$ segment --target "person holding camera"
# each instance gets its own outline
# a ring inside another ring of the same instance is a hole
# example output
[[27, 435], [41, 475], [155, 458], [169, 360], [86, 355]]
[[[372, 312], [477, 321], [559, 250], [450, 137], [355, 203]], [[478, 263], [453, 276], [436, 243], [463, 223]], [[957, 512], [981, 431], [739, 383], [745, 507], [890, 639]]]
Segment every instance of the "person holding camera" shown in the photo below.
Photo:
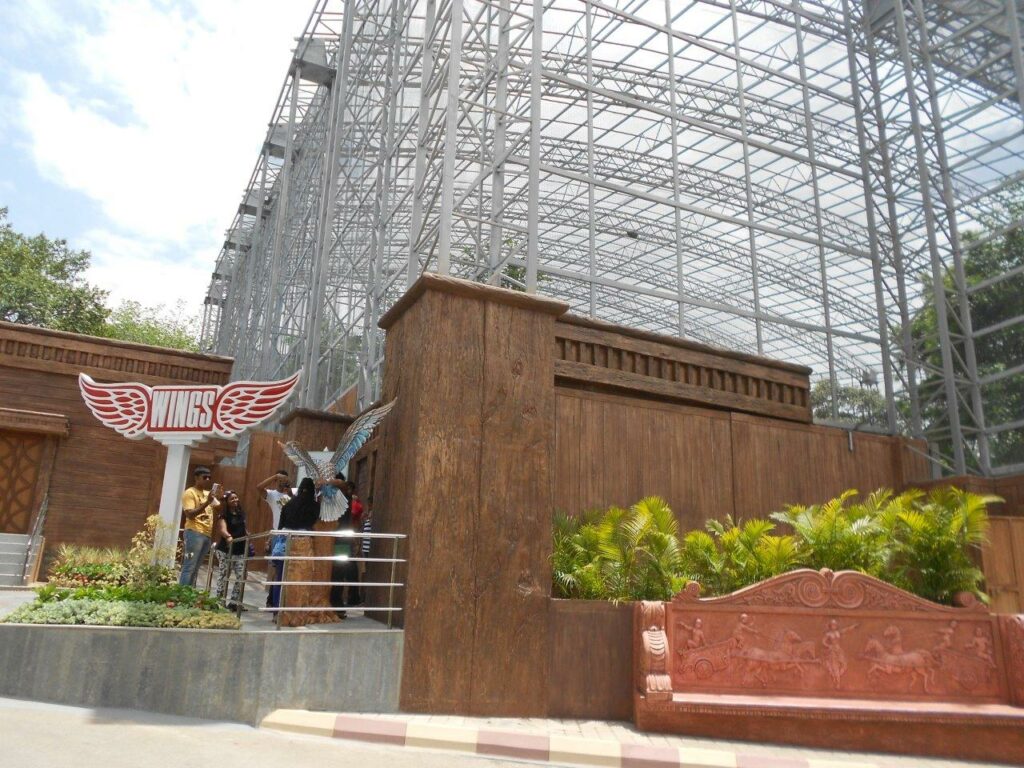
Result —
[[214, 517], [220, 505], [219, 497], [221, 492], [219, 484], [213, 483], [210, 469], [204, 466], [198, 466], [193, 472], [194, 481], [192, 486], [185, 490], [182, 497], [182, 510], [185, 517], [183, 555], [179, 584], [195, 587], [198, 575], [199, 566], [210, 551]]

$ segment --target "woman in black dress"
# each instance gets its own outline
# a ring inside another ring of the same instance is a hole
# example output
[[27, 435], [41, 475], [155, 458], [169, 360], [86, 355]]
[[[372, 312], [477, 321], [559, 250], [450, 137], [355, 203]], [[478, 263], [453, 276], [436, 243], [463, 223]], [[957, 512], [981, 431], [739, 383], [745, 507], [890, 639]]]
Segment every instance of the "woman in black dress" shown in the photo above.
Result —
[[[338, 618], [331, 608], [329, 600], [329, 586], [296, 585], [284, 587], [282, 594], [282, 607], [325, 608], [321, 611], [282, 611], [281, 626], [293, 626], [337, 622]], [[313, 531], [320, 517], [320, 506], [313, 480], [305, 477], [299, 485], [297, 495], [283, 507], [279, 524], [282, 530]], [[283, 581], [294, 582], [330, 582], [331, 563], [327, 561], [299, 560], [285, 560]], [[288, 557], [312, 557], [324, 548], [315, 546], [314, 539], [323, 537], [291, 536], [287, 551]]]

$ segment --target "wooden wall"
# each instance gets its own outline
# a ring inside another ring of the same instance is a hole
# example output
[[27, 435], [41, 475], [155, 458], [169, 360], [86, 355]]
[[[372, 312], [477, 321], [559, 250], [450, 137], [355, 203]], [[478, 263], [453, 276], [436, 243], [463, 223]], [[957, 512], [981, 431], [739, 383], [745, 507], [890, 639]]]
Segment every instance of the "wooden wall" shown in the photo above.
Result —
[[59, 441], [49, 488], [49, 504], [44, 530], [48, 549], [65, 542], [94, 546], [127, 546], [148, 515], [158, 513], [165, 450], [152, 440], [130, 441], [99, 423], [86, 408], [78, 388], [77, 375], [81, 371], [102, 382], [136, 381], [147, 384], [225, 384], [230, 376], [231, 360], [4, 323], [0, 323], [0, 403], [4, 408], [55, 413], [65, 416], [70, 424], [67, 437]]
[[379, 530], [408, 533], [401, 705], [406, 710], [479, 714], [529, 714], [547, 711], [550, 567], [551, 484], [554, 410], [553, 351], [554, 316], [565, 311], [563, 303], [427, 274], [380, 320], [388, 330], [383, 399], [398, 402], [381, 429], [381, 463], [387, 479], [378, 478], [375, 499]]
[[[250, 433], [247, 462], [243, 479], [242, 502], [247, 514], [247, 521], [250, 533], [257, 533], [270, 530], [272, 521], [270, 509], [256, 488], [259, 483], [280, 469], [287, 469], [294, 481], [296, 474], [295, 468], [283, 453], [278, 445], [281, 435], [269, 431], [259, 430]], [[261, 570], [262, 561], [255, 561], [254, 566]]]
[[981, 560], [986, 579], [986, 590], [991, 599], [992, 609], [1000, 613], [1016, 614], [1024, 612], [1024, 517], [992, 516], [990, 520], [989, 542], [982, 547]]
[[708, 518], [763, 516], [787, 503], [821, 502], [851, 487], [867, 492], [880, 487], [901, 488], [914, 477], [926, 474], [924, 459], [910, 451], [901, 439], [855, 433], [852, 453], [844, 430], [625, 396], [560, 387], [556, 397], [555, 472], [553, 476], [555, 509], [571, 514], [612, 505], [629, 505], [646, 495], [660, 495], [673, 507], [682, 530], [702, 527]]
[[995, 478], [992, 487], [994, 493], [1004, 499], [1004, 503], [1000, 509], [1000, 514], [1004, 515], [1024, 517], [1024, 474]]
[[554, 509], [571, 514], [613, 505], [627, 506], [647, 495], [660, 495], [670, 503], [684, 529], [702, 526], [706, 519], [734, 512], [730, 413], [562, 388], [557, 390], [555, 432], [555, 471], [552, 476]]
[[398, 402], [379, 430], [373, 456], [376, 530], [406, 534], [406, 563], [400, 568], [405, 636], [401, 706], [406, 710], [485, 715], [526, 716], [625, 717], [628, 713], [629, 621], [618, 621], [613, 606], [566, 605], [549, 599], [552, 512], [629, 504], [647, 494], [667, 497], [685, 528], [701, 527], [709, 517], [763, 515], [785, 502], [819, 502], [847, 488], [898, 487], [925, 468], [902, 439], [856, 435], [851, 453], [846, 432], [811, 425], [808, 369], [563, 315], [564, 303], [426, 273], [380, 321], [387, 332], [383, 399]]

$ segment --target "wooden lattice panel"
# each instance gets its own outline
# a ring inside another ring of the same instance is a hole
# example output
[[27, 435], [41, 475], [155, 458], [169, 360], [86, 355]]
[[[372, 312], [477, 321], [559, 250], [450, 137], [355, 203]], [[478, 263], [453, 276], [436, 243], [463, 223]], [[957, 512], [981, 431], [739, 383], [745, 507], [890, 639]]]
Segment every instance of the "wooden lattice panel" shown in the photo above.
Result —
[[37, 491], [40, 478], [44, 471], [48, 454], [47, 448], [50, 437], [22, 432], [0, 431], [0, 533], [27, 533], [33, 512], [38, 501]]

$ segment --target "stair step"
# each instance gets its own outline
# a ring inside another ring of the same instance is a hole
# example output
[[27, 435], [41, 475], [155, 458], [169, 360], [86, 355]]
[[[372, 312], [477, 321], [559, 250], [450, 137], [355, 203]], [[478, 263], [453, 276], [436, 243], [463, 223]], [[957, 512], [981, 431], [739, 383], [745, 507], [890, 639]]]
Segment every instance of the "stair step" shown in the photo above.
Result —
[[31, 537], [27, 534], [23, 533], [0, 533], [0, 543], [13, 541], [20, 542], [26, 541]]

